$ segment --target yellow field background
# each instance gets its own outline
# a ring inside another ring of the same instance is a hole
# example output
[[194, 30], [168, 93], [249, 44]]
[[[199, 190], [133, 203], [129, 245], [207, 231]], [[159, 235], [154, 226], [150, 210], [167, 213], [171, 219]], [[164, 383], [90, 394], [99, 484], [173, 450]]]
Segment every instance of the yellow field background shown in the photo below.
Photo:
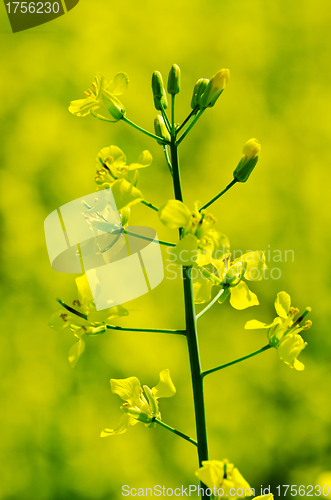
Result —
[[[275, 316], [273, 303], [278, 291], [286, 290], [300, 311], [310, 304], [313, 328], [304, 335], [309, 344], [299, 358], [307, 367], [301, 374], [287, 367], [273, 350], [206, 379], [206, 405], [211, 459], [229, 458], [253, 487], [282, 484], [313, 485], [320, 472], [331, 469], [330, 338], [330, 79], [330, 3], [326, 0], [214, 0], [182, 2], [82, 0], [70, 13], [46, 25], [13, 35], [1, 5], [1, 87], [0, 210], [1, 239], [0, 442], [0, 498], [6, 500], [108, 500], [121, 498], [121, 486], [145, 487], [157, 484], [173, 487], [195, 483], [197, 460], [194, 447], [160, 428], [132, 427], [125, 435], [99, 439], [101, 429], [116, 426], [121, 415], [119, 398], [110, 392], [109, 379], [136, 375], [143, 383], [153, 387], [161, 370], [168, 367], [178, 392], [173, 399], [160, 401], [163, 421], [194, 437], [194, 419], [187, 350], [184, 337], [112, 332], [87, 340], [86, 350], [74, 370], [68, 364], [67, 353], [75, 338], [68, 331], [55, 332], [46, 325], [51, 314], [59, 309], [55, 297], [67, 298], [75, 291], [74, 276], [54, 272], [49, 263], [42, 224], [47, 215], [61, 205], [94, 191], [95, 157], [101, 148], [114, 144], [124, 150], [130, 163], [136, 161], [140, 152], [148, 148], [155, 161], [141, 173], [138, 186], [148, 200], [157, 205], [173, 197], [170, 178], [160, 146], [122, 123], [107, 124], [90, 117], [83, 119], [72, 116], [67, 110], [70, 100], [81, 98], [99, 70], [110, 80], [119, 71], [126, 71], [131, 79], [128, 92], [122, 96], [129, 118], [152, 131], [155, 114], [150, 83], [152, 71], [160, 70], [165, 78], [173, 62], [182, 69], [182, 90], [177, 99], [177, 121], [183, 120], [189, 111], [193, 86], [199, 77], [209, 78], [221, 68], [230, 68], [231, 80], [214, 108], [207, 110], [180, 149], [184, 199], [191, 208], [195, 199], [205, 203], [230, 182], [245, 141], [256, 136], [262, 147], [259, 163], [247, 183], [236, 186], [212, 207], [219, 229], [229, 237], [233, 250], [294, 250], [294, 261], [267, 264], [281, 269], [281, 278], [252, 284], [251, 289], [259, 296], [260, 306], [237, 312], [227, 303], [215, 306], [199, 323], [202, 362], [205, 369], [230, 361], [265, 345], [266, 331], [244, 331], [245, 321], [255, 318], [269, 323]], [[128, 304], [130, 316], [119, 321], [122, 326], [183, 328], [182, 282], [166, 280], [155, 291]], [[155, 213], [140, 205], [134, 212], [133, 222], [154, 226], [161, 238], [176, 241], [177, 231], [160, 226]]]

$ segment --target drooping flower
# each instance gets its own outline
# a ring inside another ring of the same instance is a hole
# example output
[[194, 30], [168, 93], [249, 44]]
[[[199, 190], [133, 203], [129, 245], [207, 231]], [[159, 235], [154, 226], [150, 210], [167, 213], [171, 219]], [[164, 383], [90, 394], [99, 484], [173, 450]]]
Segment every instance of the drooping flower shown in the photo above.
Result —
[[128, 315], [128, 311], [123, 307], [119, 305], [100, 311], [96, 310], [92, 295], [86, 275], [85, 274], [75, 279], [78, 292], [78, 299], [74, 300], [68, 305], [61, 301], [60, 302], [65, 308], [54, 313], [51, 317], [48, 324], [52, 328], [58, 331], [68, 328], [78, 340], [70, 349], [68, 355], [68, 359], [71, 367], [74, 367], [85, 349], [84, 335], [91, 336], [99, 335], [105, 333], [107, 329], [106, 323], [109, 323], [116, 318]]
[[231, 254], [228, 254], [225, 259], [212, 259], [211, 265], [205, 266], [200, 266], [194, 276], [193, 284], [194, 298], [196, 304], [202, 304], [210, 301], [213, 286], [217, 287], [219, 291], [223, 288], [223, 292], [218, 301], [222, 304], [229, 296], [231, 306], [238, 310], [242, 310], [255, 305], [259, 304], [257, 296], [249, 288], [243, 279], [250, 281], [257, 281], [261, 280], [263, 276], [263, 272], [266, 267], [265, 260], [265, 254], [261, 251], [252, 251], [245, 254], [231, 262]]
[[291, 307], [291, 297], [284, 291], [278, 293], [275, 302], [275, 308], [278, 315], [271, 324], [266, 324], [257, 320], [250, 320], [245, 325], [245, 329], [268, 329], [267, 334], [270, 346], [277, 348], [278, 354], [283, 361], [292, 368], [301, 371], [306, 367], [296, 358], [307, 344], [298, 333], [300, 332], [309, 329], [312, 323], [308, 320], [302, 327], [301, 324], [304, 318], [312, 309], [306, 308], [305, 312], [296, 320], [293, 319], [300, 313], [298, 309]]
[[158, 214], [162, 223], [168, 227], [174, 229], [183, 228], [181, 238], [177, 245], [171, 252], [177, 264], [185, 266], [190, 266], [196, 262], [199, 265], [205, 265], [209, 263], [217, 253], [219, 257], [224, 255], [227, 251], [229, 246], [229, 242], [226, 236], [218, 232], [212, 227], [216, 222], [215, 216], [205, 211], [199, 211], [199, 202], [195, 203], [194, 210], [191, 212], [187, 206], [182, 202], [177, 200], [169, 200], [159, 208]]
[[113, 119], [112, 121], [117, 121], [121, 119], [125, 113], [125, 109], [123, 105], [116, 96], [123, 94], [127, 88], [129, 79], [126, 73], [121, 72], [116, 74], [114, 78], [108, 84], [105, 77], [100, 73], [98, 73], [92, 85], [93, 89], [85, 92], [86, 97], [85, 99], [75, 100], [70, 103], [69, 110], [72, 114], [81, 117], [87, 116], [90, 113], [99, 118], [105, 118], [105, 113], [109, 112]]
[[101, 438], [126, 432], [129, 427], [139, 422], [143, 423], [148, 427], [155, 427], [154, 418], [160, 419], [161, 416], [159, 408], [158, 399], [171, 397], [177, 392], [171, 379], [168, 368], [159, 373], [159, 383], [151, 389], [146, 384], [142, 387], [137, 377], [131, 377], [124, 379], [110, 379], [111, 391], [115, 394], [119, 395], [125, 403], [120, 407], [124, 413], [117, 428], [113, 429], [104, 429], [101, 433]]
[[[194, 474], [209, 488], [214, 491], [217, 496], [221, 491], [223, 497], [229, 497], [234, 499], [238, 498], [242, 498], [246, 496], [251, 496], [253, 492], [250, 486], [240, 473], [236, 467], [226, 459], [222, 460], [224, 461], [212, 460], [203, 461], [201, 466]], [[239, 492], [236, 496], [235, 492]]]

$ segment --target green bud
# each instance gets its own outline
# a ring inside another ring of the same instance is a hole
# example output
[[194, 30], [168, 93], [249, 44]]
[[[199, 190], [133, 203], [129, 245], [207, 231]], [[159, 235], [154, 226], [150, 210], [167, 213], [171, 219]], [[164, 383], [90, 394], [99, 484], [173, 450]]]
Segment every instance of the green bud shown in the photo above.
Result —
[[[154, 122], [154, 126], [155, 134], [159, 137], [168, 141], [171, 141], [171, 138], [164, 121], [162, 117], [163, 116], [158, 115], [155, 119]], [[161, 145], [163, 145], [163, 141], [156, 141]]]
[[213, 77], [209, 82], [202, 96], [198, 102], [201, 108], [212, 107], [216, 102], [219, 97], [223, 91], [230, 77], [230, 73], [228, 69], [223, 69], [216, 73]]
[[178, 94], [180, 92], [181, 78], [181, 74], [180, 69], [178, 65], [174, 64], [171, 68], [169, 73], [168, 80], [167, 89], [169, 94], [174, 95]]
[[159, 71], [155, 71], [152, 76], [152, 88], [155, 108], [160, 111], [162, 107], [165, 109], [167, 108], [167, 100], [164, 87], [162, 76], [160, 72]]
[[165, 91], [162, 76], [160, 72], [159, 71], [155, 71], [152, 76], [152, 86], [153, 96], [161, 98], [164, 94], [165, 96]]
[[160, 98], [158, 97], [154, 97], [154, 103], [156, 110], [160, 111], [163, 107], [163, 109], [167, 109], [168, 105], [167, 99], [166, 95], [164, 95]]
[[198, 106], [199, 101], [205, 90], [210, 80], [201, 78], [202, 79], [199, 79], [195, 85], [193, 92], [191, 103], [191, 108], [194, 109]]
[[239, 182], [246, 182], [256, 165], [258, 161], [258, 156], [261, 150], [261, 147], [257, 140], [253, 138], [246, 142], [243, 149], [243, 155], [233, 173], [234, 178]]

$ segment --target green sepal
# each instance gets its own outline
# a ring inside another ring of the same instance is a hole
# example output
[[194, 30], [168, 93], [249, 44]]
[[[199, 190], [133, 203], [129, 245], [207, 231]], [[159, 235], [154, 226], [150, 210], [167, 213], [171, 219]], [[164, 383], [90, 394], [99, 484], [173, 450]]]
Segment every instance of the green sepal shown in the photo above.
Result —
[[246, 182], [254, 169], [258, 161], [259, 158], [260, 157], [256, 156], [252, 158], [247, 160], [247, 159], [248, 158], [242, 157], [233, 173], [233, 177], [239, 182], [243, 182], [242, 183]]

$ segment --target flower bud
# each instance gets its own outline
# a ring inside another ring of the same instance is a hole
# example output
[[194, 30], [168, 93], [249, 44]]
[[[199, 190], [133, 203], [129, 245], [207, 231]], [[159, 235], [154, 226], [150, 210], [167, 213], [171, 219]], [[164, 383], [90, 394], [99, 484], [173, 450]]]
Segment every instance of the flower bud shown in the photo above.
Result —
[[167, 109], [168, 105], [167, 99], [166, 95], [164, 95], [160, 98], [158, 97], [154, 97], [154, 103], [156, 110], [160, 111], [163, 107], [163, 109]]
[[261, 147], [256, 138], [253, 138], [245, 143], [243, 150], [243, 155], [236, 168], [233, 173], [234, 178], [239, 182], [246, 182], [256, 165], [258, 161], [258, 156], [261, 150]]
[[171, 67], [168, 78], [167, 89], [169, 94], [174, 95], [178, 94], [180, 92], [181, 78], [181, 74], [180, 69], [178, 65], [175, 64]]
[[[155, 134], [161, 138], [168, 141], [171, 141], [171, 138], [164, 121], [162, 117], [163, 116], [158, 115], [154, 120], [154, 124]], [[163, 141], [156, 141], [161, 145], [163, 145]]]
[[202, 79], [199, 79], [195, 85], [193, 92], [191, 103], [191, 108], [194, 109], [198, 106], [199, 101], [205, 90], [210, 80], [201, 78]]
[[209, 82], [202, 96], [199, 100], [198, 104], [199, 104], [201, 108], [212, 107], [216, 102], [219, 97], [223, 91], [230, 77], [230, 73], [228, 69], [223, 69], [216, 73], [213, 77]]
[[167, 102], [162, 76], [160, 72], [156, 71], [155, 71], [152, 76], [152, 88], [154, 99], [154, 103], [157, 110], [161, 110], [161, 105], [165, 110], [167, 107]]

